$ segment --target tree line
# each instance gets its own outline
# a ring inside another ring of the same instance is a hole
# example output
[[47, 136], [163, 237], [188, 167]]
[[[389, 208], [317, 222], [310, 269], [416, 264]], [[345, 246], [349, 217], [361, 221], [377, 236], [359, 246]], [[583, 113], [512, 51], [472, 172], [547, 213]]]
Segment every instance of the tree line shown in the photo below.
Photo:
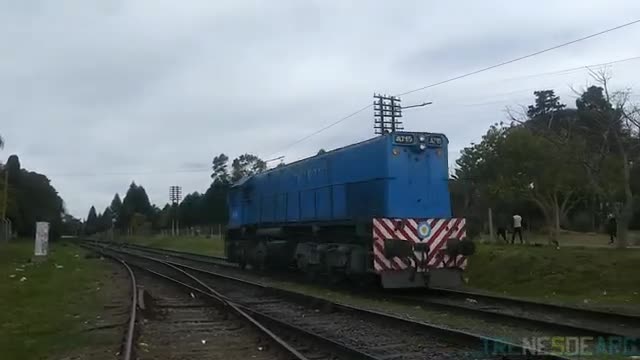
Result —
[[[50, 222], [50, 234], [53, 239], [67, 231], [67, 227], [70, 216], [66, 214], [63, 201], [45, 175], [22, 168], [18, 155], [11, 155], [0, 168], [0, 203], [4, 209], [6, 205], [6, 217], [11, 223], [12, 233], [21, 237], [33, 237], [35, 233], [35, 223], [41, 221]], [[5, 143], [0, 137], [0, 146]]]
[[102, 212], [98, 212], [93, 205], [90, 209], [84, 225], [84, 233], [89, 235], [105, 232], [112, 229], [121, 234], [133, 234], [170, 229], [172, 225], [172, 220], [176, 219], [181, 227], [193, 227], [226, 224], [228, 217], [226, 202], [228, 191], [231, 184], [245, 177], [264, 171], [267, 167], [266, 162], [255, 155], [249, 154], [240, 155], [230, 163], [228, 156], [223, 153], [215, 157], [212, 162], [212, 181], [205, 193], [195, 192], [186, 195], [179, 204], [166, 204], [161, 208], [150, 203], [149, 198], [143, 186], [131, 183], [123, 199], [116, 193], [111, 202]]
[[455, 211], [469, 218], [477, 231], [486, 220], [487, 207], [494, 209], [497, 218], [501, 219], [515, 212], [524, 212], [533, 221], [538, 220], [540, 227], [548, 230], [550, 240], [556, 242], [561, 228], [596, 232], [610, 213], [617, 219], [619, 246], [626, 247], [628, 228], [640, 229], [640, 111], [638, 106], [630, 102], [630, 90], [614, 91], [610, 88], [610, 78], [606, 72], [592, 72], [596, 84], [576, 93], [575, 107], [570, 107], [563, 103], [553, 90], [534, 91], [534, 103], [520, 110], [509, 109], [508, 123], [500, 122], [491, 126], [480, 142], [465, 148], [458, 160], [451, 186]]

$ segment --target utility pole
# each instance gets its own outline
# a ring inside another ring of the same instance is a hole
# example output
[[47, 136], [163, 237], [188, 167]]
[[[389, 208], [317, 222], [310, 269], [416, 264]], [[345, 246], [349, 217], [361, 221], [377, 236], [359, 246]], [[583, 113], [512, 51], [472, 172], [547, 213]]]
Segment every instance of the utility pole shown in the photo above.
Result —
[[402, 108], [400, 104], [401, 100], [397, 97], [379, 94], [374, 94], [374, 103], [373, 101], [374, 109], [374, 133], [382, 135], [404, 129], [400, 120], [402, 117]]
[[2, 206], [0, 216], [0, 243], [8, 242], [11, 236], [11, 223], [6, 217], [8, 198], [8, 189], [9, 185], [8, 181], [9, 177], [9, 169], [5, 163], [4, 170], [3, 195], [2, 202]]
[[1, 218], [2, 220], [6, 219], [6, 215], [8, 198], [8, 189], [9, 185], [8, 181], [9, 175], [9, 168], [8, 168], [5, 163], [4, 169], [4, 173], [3, 194], [3, 200]]
[[493, 217], [492, 208], [488, 208], [488, 215], [489, 235], [489, 241], [492, 243], [496, 240], [494, 236]]
[[181, 199], [182, 191], [181, 186], [170, 186], [169, 193], [172, 206], [175, 210], [172, 217], [172, 235], [174, 236], [179, 235], [179, 230], [178, 209], [178, 205]]

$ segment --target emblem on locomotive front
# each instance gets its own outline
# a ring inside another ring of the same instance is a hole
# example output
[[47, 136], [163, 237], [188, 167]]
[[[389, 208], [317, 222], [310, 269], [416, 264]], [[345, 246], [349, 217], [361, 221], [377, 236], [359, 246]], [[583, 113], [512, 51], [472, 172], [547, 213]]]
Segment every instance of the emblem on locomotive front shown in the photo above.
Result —
[[418, 231], [418, 235], [423, 239], [427, 238], [430, 234], [431, 232], [431, 228], [427, 222], [422, 222], [420, 224], [419, 222], [417, 229]]

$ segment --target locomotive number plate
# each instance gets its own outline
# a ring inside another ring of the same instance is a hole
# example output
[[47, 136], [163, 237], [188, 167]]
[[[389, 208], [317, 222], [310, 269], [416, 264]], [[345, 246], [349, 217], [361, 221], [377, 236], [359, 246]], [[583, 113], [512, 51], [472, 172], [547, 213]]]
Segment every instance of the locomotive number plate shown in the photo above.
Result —
[[398, 144], [413, 144], [414, 142], [414, 136], [412, 135], [395, 135], [394, 140], [395, 143]]
[[439, 136], [431, 136], [427, 138], [427, 142], [428, 146], [434, 147], [438, 147], [442, 146], [442, 138]]

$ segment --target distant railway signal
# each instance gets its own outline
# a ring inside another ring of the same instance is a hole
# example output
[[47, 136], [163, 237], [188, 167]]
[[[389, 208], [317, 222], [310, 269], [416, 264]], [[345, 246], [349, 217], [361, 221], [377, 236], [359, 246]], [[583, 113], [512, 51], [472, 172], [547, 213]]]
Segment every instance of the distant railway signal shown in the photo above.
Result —
[[178, 205], [182, 197], [182, 190], [181, 186], [170, 186], [169, 193], [170, 200], [172, 204], [172, 207], [176, 210], [173, 212], [172, 223], [172, 235], [179, 235], [179, 226], [178, 213], [177, 215], [178, 209]]

